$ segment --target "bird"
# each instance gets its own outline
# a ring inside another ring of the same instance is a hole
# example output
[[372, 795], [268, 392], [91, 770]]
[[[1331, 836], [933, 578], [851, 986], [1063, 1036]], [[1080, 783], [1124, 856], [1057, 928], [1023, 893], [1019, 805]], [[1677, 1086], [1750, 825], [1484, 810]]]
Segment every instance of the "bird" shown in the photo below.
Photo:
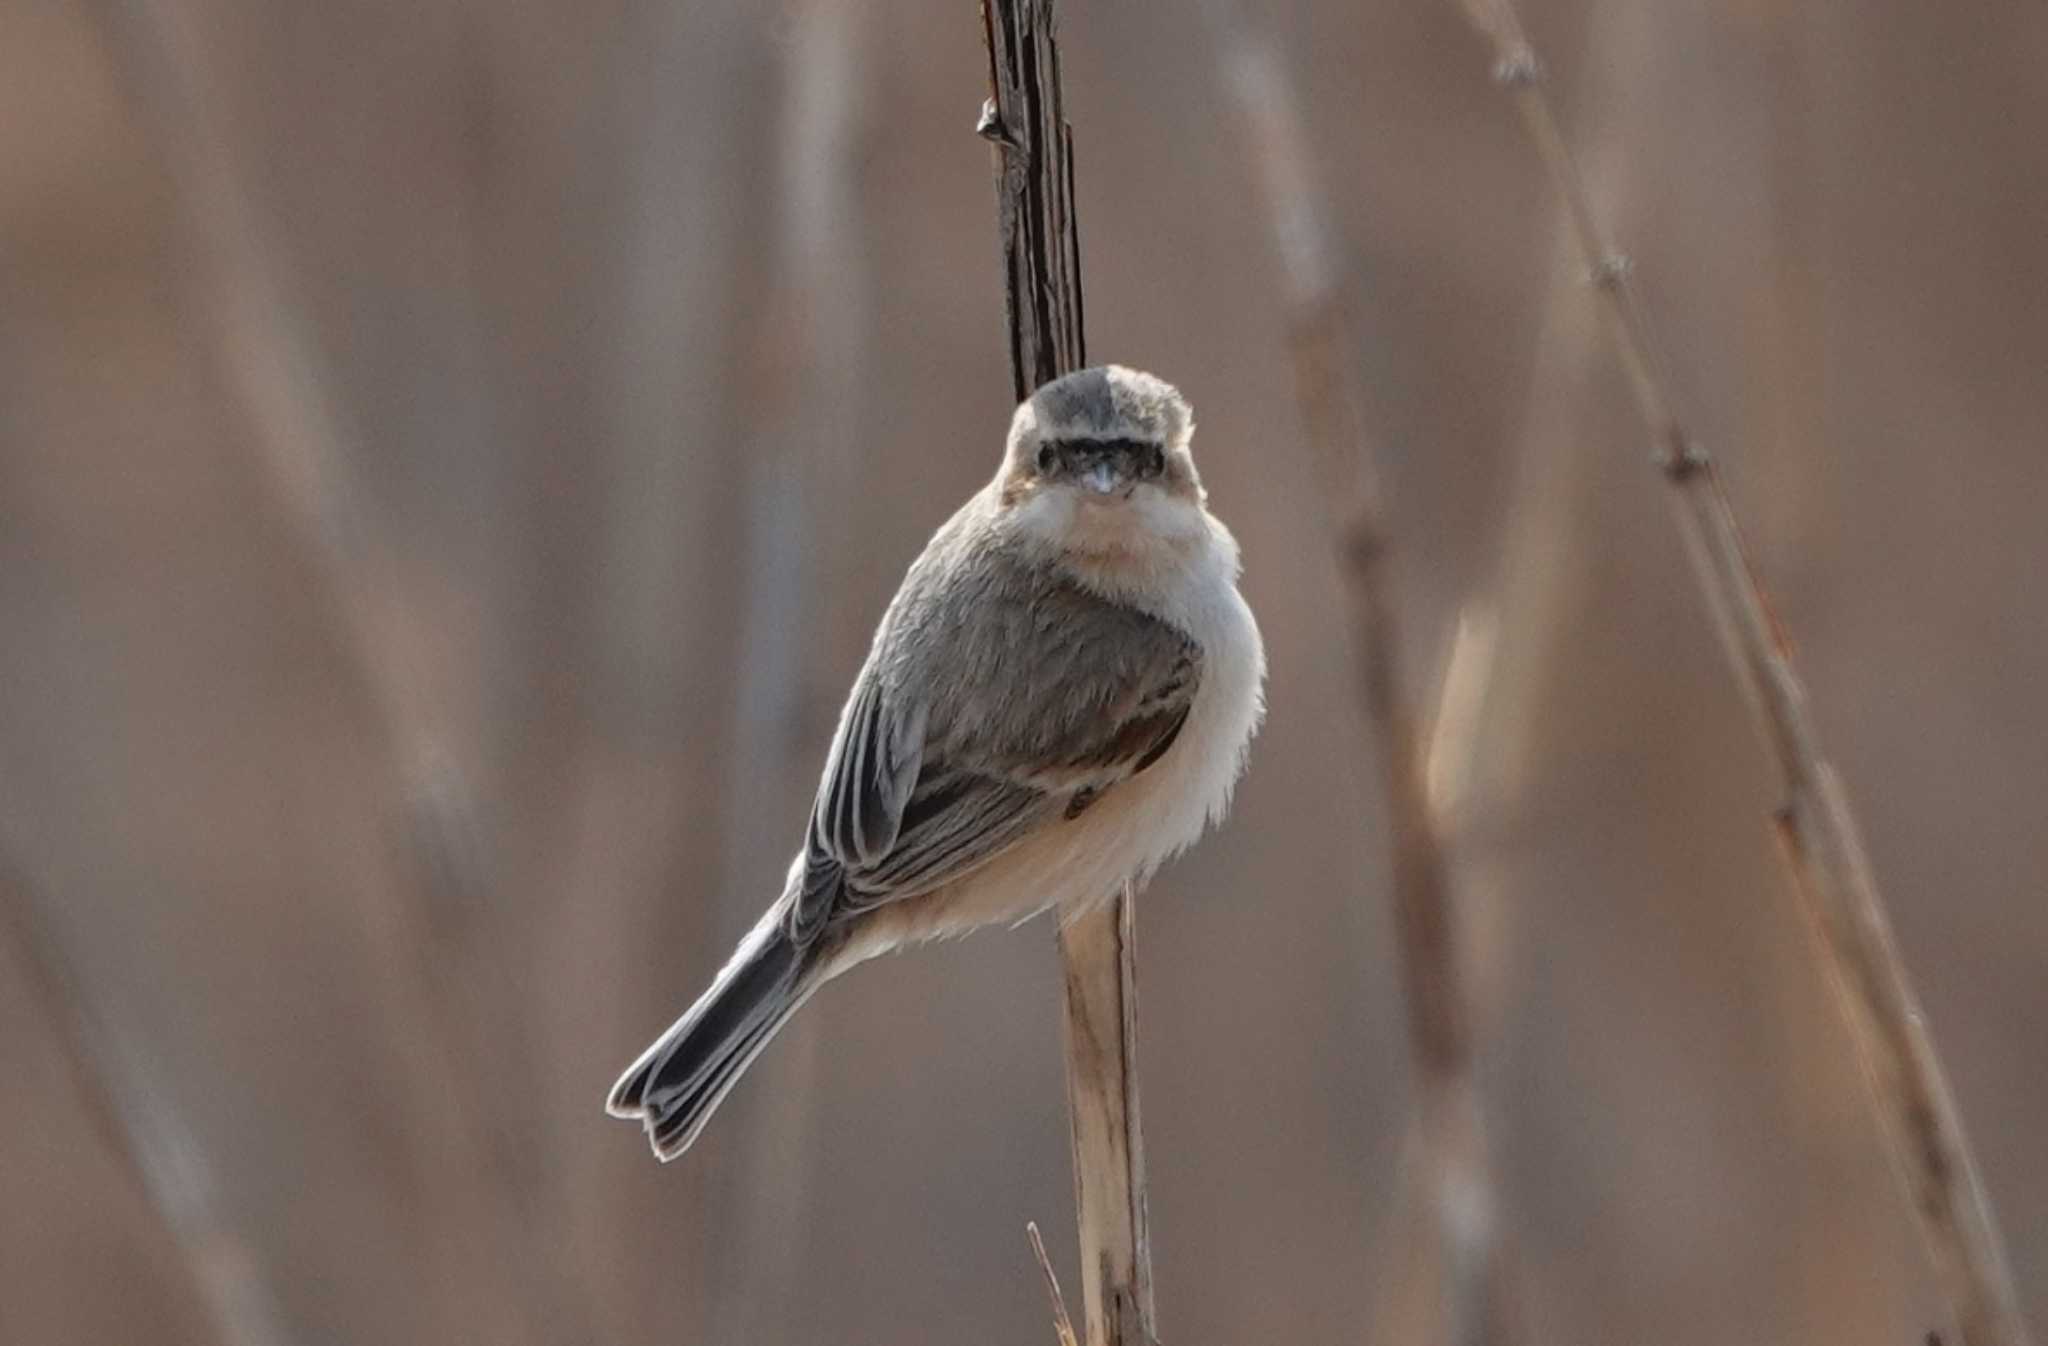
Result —
[[785, 1023], [828, 981], [879, 954], [1054, 910], [1066, 921], [1150, 875], [1224, 817], [1264, 711], [1265, 654], [1256, 622], [1239, 589], [1240, 547], [1211, 511], [1191, 452], [1192, 410], [1172, 384], [1131, 368], [1105, 364], [1048, 381], [1014, 409], [997, 474], [935, 532], [887, 607], [838, 721], [802, 840], [780, 891], [700, 997], [621, 1074], [605, 1103], [610, 1115], [641, 1122], [655, 1155], [666, 1163], [688, 1149], [741, 1075]]

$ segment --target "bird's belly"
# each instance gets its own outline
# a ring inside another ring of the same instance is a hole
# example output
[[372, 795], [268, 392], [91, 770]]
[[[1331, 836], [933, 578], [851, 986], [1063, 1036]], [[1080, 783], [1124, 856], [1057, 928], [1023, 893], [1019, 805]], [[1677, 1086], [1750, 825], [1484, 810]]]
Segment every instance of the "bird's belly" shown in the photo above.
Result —
[[1016, 922], [1055, 906], [1067, 917], [1111, 897], [1126, 879], [1148, 873], [1186, 842], [1172, 844], [1164, 834], [1162, 823], [1183, 810], [1175, 806], [1188, 791], [1187, 771], [1164, 774], [1168, 762], [1163, 758], [1153, 771], [1111, 789], [1077, 818], [1061, 821], [1029, 837], [941, 895], [929, 917], [929, 937], [943, 937], [996, 921]]

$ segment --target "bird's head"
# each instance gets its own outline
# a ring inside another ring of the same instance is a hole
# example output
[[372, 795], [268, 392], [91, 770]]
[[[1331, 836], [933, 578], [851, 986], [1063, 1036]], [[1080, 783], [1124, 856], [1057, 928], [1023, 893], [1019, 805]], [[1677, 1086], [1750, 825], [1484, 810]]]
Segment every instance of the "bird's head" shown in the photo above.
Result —
[[1151, 375], [1112, 364], [1075, 372], [1043, 385], [1018, 407], [1011, 424], [1000, 482], [1003, 505], [1026, 515], [1035, 527], [1075, 546], [1115, 545], [1120, 535], [1127, 545], [1147, 532], [1168, 539], [1198, 531], [1205, 495], [1188, 446], [1194, 426], [1189, 406], [1174, 387]]

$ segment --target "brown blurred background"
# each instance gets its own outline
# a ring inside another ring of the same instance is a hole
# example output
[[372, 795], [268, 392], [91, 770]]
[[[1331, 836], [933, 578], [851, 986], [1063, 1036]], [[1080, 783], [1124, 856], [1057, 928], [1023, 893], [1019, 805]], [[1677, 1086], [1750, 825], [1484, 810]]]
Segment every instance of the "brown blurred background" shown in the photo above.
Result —
[[[617, 1069], [698, 990], [774, 888], [870, 625], [927, 533], [992, 470], [1008, 403], [988, 147], [971, 134], [987, 71], [971, 2], [0, 0], [0, 887], [14, 936], [0, 949], [0, 1338], [10, 1343], [1048, 1342], [1021, 1224], [1037, 1218], [1074, 1286], [1054, 955], [1044, 924], [873, 965], [829, 989], [763, 1060], [685, 1161], [663, 1168], [598, 1106]], [[1295, 0], [1252, 7], [1290, 55], [1345, 245], [1391, 490], [1413, 687], [1430, 688], [1457, 626], [1489, 632], [1454, 841], [1487, 1048], [1482, 1084], [1532, 1341], [1917, 1343], [1938, 1309], [1766, 826], [1770, 776], [1728, 677], [1537, 167], [1453, 5]], [[2048, 1327], [2048, 604], [2048, 373], [2048, 9], [2032, 0], [1603, 3], [1528, 6], [1594, 187], [1662, 314], [1689, 411], [1720, 458], [1808, 671], [1994, 1196], [2029, 1316]], [[1142, 908], [1142, 1069], [1163, 1335], [1176, 1344], [1367, 1341], [1398, 1276], [1408, 1086], [1378, 797], [1335, 611], [1338, 577], [1293, 399], [1277, 265], [1213, 44], [1195, 6], [1070, 0], [1064, 24], [1093, 355], [1156, 369], [1191, 396], [1213, 503], [1240, 535], [1272, 662], [1271, 713], [1230, 826], [1160, 878]]]

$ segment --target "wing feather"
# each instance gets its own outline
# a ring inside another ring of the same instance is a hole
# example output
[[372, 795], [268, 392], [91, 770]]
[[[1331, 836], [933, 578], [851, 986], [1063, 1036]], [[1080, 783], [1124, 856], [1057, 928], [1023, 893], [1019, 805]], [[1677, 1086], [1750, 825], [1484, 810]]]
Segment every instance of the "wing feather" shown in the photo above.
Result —
[[902, 715], [887, 703], [878, 680], [864, 675], [850, 700], [830, 754], [813, 821], [826, 850], [847, 865], [859, 866], [879, 860], [893, 848], [902, 813], [916, 782], [925, 723], [922, 709]]
[[[833, 922], [885, 903], [929, 893], [987, 863], [1037, 830], [1075, 817], [1100, 795], [1156, 763], [1174, 745], [1200, 682], [1201, 650], [1184, 632], [1156, 618], [1068, 585], [1017, 592], [977, 592], [978, 609], [969, 618], [915, 625], [921, 637], [895, 647], [889, 619], [842, 717], [809, 827], [801, 885], [790, 918], [791, 933], [805, 943]], [[918, 699], [937, 690], [944, 706]]]

